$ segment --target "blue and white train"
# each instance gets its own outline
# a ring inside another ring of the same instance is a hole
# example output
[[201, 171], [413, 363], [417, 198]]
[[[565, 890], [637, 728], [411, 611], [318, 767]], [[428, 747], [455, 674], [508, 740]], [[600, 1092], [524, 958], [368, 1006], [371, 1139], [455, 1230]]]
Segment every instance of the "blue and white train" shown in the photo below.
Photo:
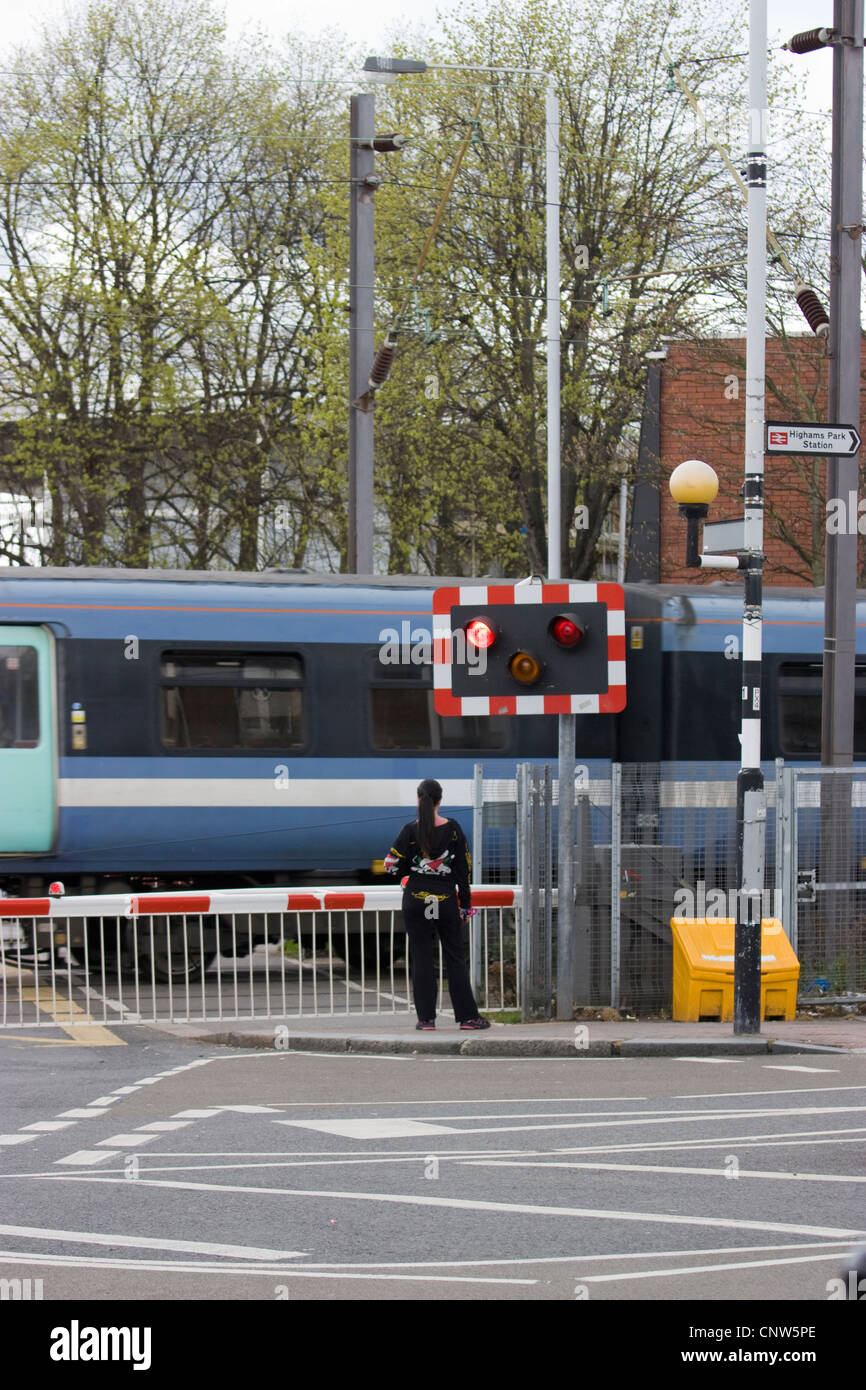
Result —
[[[468, 817], [474, 765], [483, 762], [486, 778], [513, 778], [516, 763], [556, 757], [556, 718], [440, 717], [433, 708], [431, 667], [416, 658], [430, 632], [432, 589], [450, 581], [397, 577], [356, 578], [299, 573], [223, 574], [35, 569], [0, 569], [0, 886], [10, 895], [39, 895], [57, 878], [69, 892], [366, 880], [412, 809], [417, 781], [433, 775], [443, 783], [450, 812]], [[742, 590], [735, 582], [706, 587], [626, 586], [627, 705], [621, 714], [577, 717], [577, 760], [601, 771], [613, 761], [651, 763], [686, 771], [698, 760], [726, 764], [733, 782], [739, 757], [738, 740]], [[765, 591], [763, 758], [814, 761], [819, 754], [823, 594], [819, 589]], [[858, 676], [856, 756], [866, 754], [866, 674]], [[857, 648], [866, 668], [866, 594], [858, 604]], [[395, 661], [395, 634], [404, 646]]]

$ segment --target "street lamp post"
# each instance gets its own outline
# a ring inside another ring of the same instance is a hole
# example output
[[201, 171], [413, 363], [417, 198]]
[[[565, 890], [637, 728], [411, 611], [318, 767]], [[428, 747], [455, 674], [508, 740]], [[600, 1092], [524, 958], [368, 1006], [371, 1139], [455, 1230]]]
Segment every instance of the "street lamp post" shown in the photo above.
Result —
[[[766, 214], [767, 0], [750, 0], [749, 101], [749, 148], [747, 158], [747, 301], [744, 521], [743, 545], [739, 555], [710, 557], [698, 554], [696, 540], [698, 517], [685, 512], [692, 536], [690, 565], [743, 570], [745, 582], [742, 642], [741, 721], [741, 757], [737, 783], [737, 912], [734, 949], [734, 1033], [760, 1033], [761, 908], [765, 855], [766, 802], [761, 763], [761, 705], [765, 386], [766, 301]], [[702, 491], [700, 471], [714, 472], [698, 461], [689, 461], [673, 471], [670, 482], [671, 493], [684, 507], [708, 504], [714, 495], [682, 495]]]
[[[699, 553], [698, 525], [718, 491], [718, 480], [714, 470], [701, 460], [688, 460], [673, 471], [668, 486], [687, 524], [686, 564], [690, 567], [745, 571], [741, 721], [741, 763], [737, 781], [737, 908], [734, 947], [734, 1033], [743, 1034], [760, 1033], [761, 908], [764, 865], [765, 802], [760, 757], [761, 718], [760, 701], [761, 677], [761, 597], [762, 555], [745, 549], [738, 555], [707, 556]], [[748, 520], [749, 496], [747, 485], [746, 504]]]

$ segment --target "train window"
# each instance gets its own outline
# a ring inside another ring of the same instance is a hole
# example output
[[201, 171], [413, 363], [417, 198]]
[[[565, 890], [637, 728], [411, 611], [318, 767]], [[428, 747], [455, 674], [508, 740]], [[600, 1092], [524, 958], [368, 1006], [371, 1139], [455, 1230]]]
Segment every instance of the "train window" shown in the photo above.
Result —
[[[822, 696], [822, 665], [818, 663], [784, 663], [779, 667], [778, 696], [780, 743], [782, 756], [790, 757], [820, 757], [821, 748]], [[855, 680], [854, 743], [854, 756], [862, 759], [866, 754], [866, 667], [857, 665]]]
[[448, 717], [439, 716], [434, 709], [432, 689], [373, 688], [370, 692], [372, 717], [372, 747], [378, 750], [500, 750], [507, 745], [508, 736], [507, 721], [502, 717], [483, 718], [474, 716]]
[[252, 653], [243, 654], [167, 653], [162, 656], [161, 724], [162, 742], [167, 747], [189, 749], [268, 749], [281, 750], [302, 746], [305, 740], [303, 665], [301, 658], [292, 654]]
[[35, 647], [25, 646], [0, 645], [0, 747], [9, 748], [37, 747], [40, 737], [38, 679], [38, 655]]

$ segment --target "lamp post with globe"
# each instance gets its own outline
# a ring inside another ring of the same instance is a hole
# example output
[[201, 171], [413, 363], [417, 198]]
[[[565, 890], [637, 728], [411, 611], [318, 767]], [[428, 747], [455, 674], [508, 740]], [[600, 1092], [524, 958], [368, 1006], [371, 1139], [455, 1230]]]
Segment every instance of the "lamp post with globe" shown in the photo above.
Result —
[[[688, 460], [673, 471], [669, 484], [671, 493], [687, 523], [687, 565], [692, 568], [714, 568], [743, 570], [745, 575], [742, 653], [740, 767], [737, 779], [737, 912], [734, 943], [734, 1034], [760, 1033], [761, 953], [761, 906], [764, 883], [766, 804], [760, 756], [761, 746], [762, 574], [763, 556], [760, 550], [745, 549], [737, 555], [701, 555], [698, 540], [698, 525], [718, 491], [718, 478], [713, 469], [701, 460]], [[746, 534], [748, 530], [750, 503], [755, 504], [746, 478]]]

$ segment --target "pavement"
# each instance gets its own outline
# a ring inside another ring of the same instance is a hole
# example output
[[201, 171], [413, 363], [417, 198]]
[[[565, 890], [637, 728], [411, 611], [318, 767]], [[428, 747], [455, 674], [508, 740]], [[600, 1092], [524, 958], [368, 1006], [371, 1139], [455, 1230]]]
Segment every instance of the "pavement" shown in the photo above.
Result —
[[576, 1021], [493, 1022], [490, 1029], [477, 1033], [460, 1031], [450, 1016], [440, 1016], [435, 1032], [416, 1033], [414, 1013], [362, 1013], [245, 1020], [150, 1025], [159, 1031], [189, 1040], [235, 1047], [303, 1051], [506, 1057], [702, 1057], [706, 1056], [733, 1057], [773, 1053], [841, 1053], [866, 1055], [866, 1014], [853, 1010], [828, 1017], [817, 1010], [802, 1011], [793, 1021], [762, 1021], [760, 1034], [735, 1035], [732, 1022], [676, 1022], [661, 1019], [595, 1018], [591, 1014]]

